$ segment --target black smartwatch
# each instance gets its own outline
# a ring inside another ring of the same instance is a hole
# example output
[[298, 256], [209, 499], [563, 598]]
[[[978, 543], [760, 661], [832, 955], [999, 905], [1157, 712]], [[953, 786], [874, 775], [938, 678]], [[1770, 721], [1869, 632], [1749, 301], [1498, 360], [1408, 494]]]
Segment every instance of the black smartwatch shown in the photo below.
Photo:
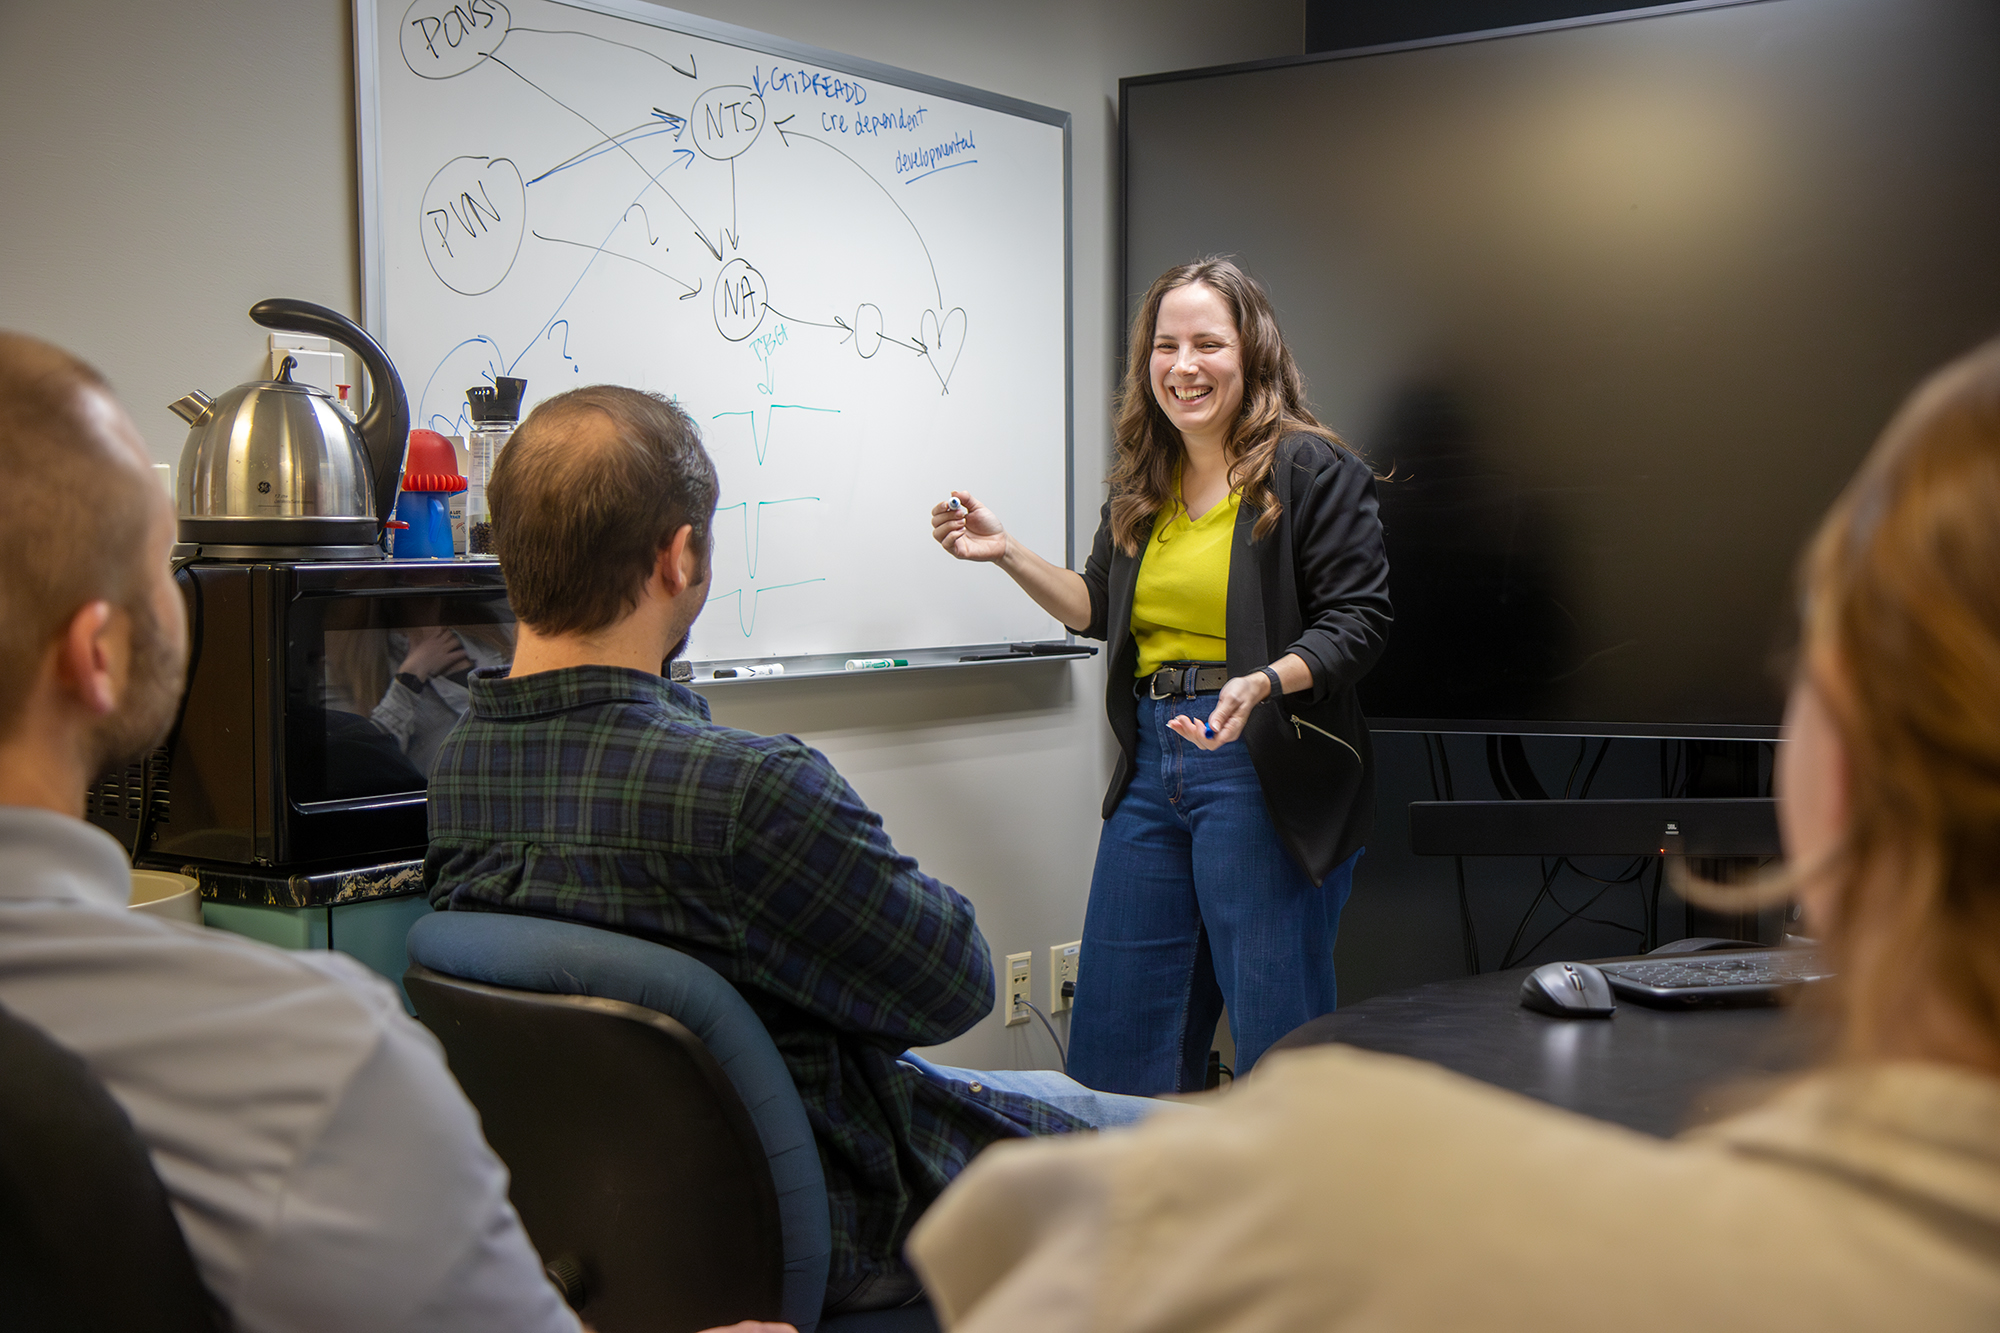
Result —
[[1274, 701], [1280, 699], [1285, 693], [1279, 674], [1275, 666], [1268, 665], [1261, 669], [1261, 673], [1270, 679], [1272, 691], [1268, 698]]
[[413, 692], [421, 692], [425, 687], [426, 682], [413, 673], [406, 671], [397, 672], [394, 678], [396, 682]]

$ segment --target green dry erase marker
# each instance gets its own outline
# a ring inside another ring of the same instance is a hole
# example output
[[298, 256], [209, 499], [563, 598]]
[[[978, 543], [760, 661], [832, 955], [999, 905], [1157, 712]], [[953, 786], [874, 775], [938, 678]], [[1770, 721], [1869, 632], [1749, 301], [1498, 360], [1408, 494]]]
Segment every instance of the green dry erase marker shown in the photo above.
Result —
[[846, 670], [857, 670], [880, 669], [907, 666], [909, 660], [898, 658], [872, 658], [870, 659], [848, 659], [845, 664]]

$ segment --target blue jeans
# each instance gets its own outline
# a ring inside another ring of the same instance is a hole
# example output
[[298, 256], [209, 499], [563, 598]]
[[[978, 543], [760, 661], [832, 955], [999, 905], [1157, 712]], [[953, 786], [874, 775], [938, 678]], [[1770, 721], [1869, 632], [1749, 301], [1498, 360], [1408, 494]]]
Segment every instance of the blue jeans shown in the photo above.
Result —
[[[1095, 1129], [1112, 1129], [1135, 1124], [1157, 1112], [1191, 1113], [1193, 1109], [1185, 1104], [1095, 1091], [1058, 1072], [1042, 1070], [1009, 1070], [983, 1071], [936, 1065], [907, 1050], [897, 1058], [934, 1081], [974, 1083], [992, 1089], [1026, 1095], [1053, 1105]], [[825, 1310], [827, 1316], [891, 1309], [916, 1303], [922, 1293], [921, 1283], [906, 1264], [862, 1279], [845, 1292], [829, 1292]]]
[[1201, 1089], [1214, 1026], [1226, 1001], [1239, 1074], [1246, 1072], [1272, 1043], [1306, 1021], [1336, 1009], [1333, 945], [1359, 851], [1315, 886], [1286, 851], [1270, 819], [1247, 748], [1239, 742], [1206, 752], [1173, 733], [1165, 724], [1175, 714], [1205, 720], [1216, 705], [1214, 693], [1176, 700], [1138, 699], [1138, 740], [1134, 780], [1102, 831], [1084, 927], [1069, 1060], [1071, 1075], [1094, 1089], [1144, 1095]]
[[1149, 1098], [1097, 1091], [1064, 1074], [1048, 1070], [1011, 1070], [979, 1071], [935, 1065], [912, 1052], [906, 1052], [898, 1058], [934, 1080], [975, 1083], [1004, 1092], [1017, 1093], [1047, 1103], [1099, 1130], [1135, 1125], [1161, 1109], [1181, 1105]]

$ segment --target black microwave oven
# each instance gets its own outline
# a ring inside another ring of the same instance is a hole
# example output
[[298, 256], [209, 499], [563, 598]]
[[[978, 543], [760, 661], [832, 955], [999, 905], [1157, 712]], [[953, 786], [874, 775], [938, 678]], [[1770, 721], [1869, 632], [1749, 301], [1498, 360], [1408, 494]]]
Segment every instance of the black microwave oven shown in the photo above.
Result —
[[293, 872], [421, 857], [427, 840], [425, 789], [431, 758], [468, 706], [467, 672], [511, 661], [515, 626], [497, 561], [438, 559], [366, 562], [193, 563], [176, 573], [189, 616], [190, 667], [180, 716], [168, 741], [139, 762], [101, 776], [88, 793], [86, 816], [152, 863], [252, 866]]

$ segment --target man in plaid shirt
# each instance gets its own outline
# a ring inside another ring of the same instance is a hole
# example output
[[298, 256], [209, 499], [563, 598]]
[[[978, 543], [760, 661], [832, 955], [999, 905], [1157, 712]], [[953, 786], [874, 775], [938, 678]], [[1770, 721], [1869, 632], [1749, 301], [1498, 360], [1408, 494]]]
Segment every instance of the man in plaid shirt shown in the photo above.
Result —
[[661, 676], [663, 660], [678, 654], [706, 598], [716, 475], [691, 423], [676, 405], [636, 390], [596, 386], [543, 402], [512, 437], [489, 487], [496, 543], [520, 631], [513, 666], [472, 673], [470, 714], [439, 751], [429, 786], [430, 847], [424, 874], [434, 906], [558, 917], [646, 937], [692, 954], [735, 985], [769, 1029], [805, 1104], [824, 1167], [833, 1233], [828, 1313], [901, 1305], [919, 1290], [900, 1253], [919, 1214], [981, 1149], [996, 1140], [1129, 1123], [1160, 1104], [1094, 1093], [1057, 1074], [940, 1069], [907, 1052], [963, 1034], [994, 1004], [992, 959], [968, 901], [895, 850], [877, 817], [820, 754], [790, 736], [766, 737], [713, 725], [703, 698]]

